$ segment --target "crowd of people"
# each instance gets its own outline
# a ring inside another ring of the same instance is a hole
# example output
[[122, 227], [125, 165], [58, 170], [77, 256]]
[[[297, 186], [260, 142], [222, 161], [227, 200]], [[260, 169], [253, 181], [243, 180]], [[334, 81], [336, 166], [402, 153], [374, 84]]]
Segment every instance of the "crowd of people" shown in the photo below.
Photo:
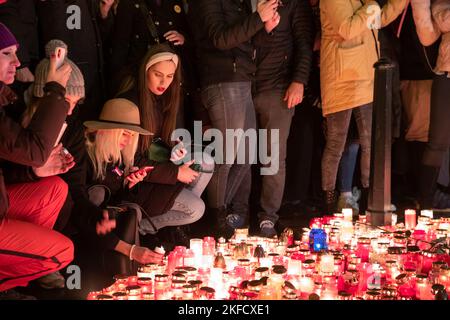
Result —
[[[366, 212], [370, 179], [374, 64], [383, 56], [394, 62], [393, 101], [393, 195], [408, 195], [415, 209], [450, 208], [449, 158], [450, 134], [450, 0], [71, 0], [0, 0], [0, 299], [23, 298], [14, 288], [34, 281], [46, 289], [63, 288], [66, 282], [60, 272], [78, 255], [89, 250], [94, 268], [110, 274], [131, 273], [140, 264], [159, 263], [164, 255], [143, 239], [170, 233], [174, 244], [189, 244], [189, 225], [207, 219], [205, 234], [229, 238], [236, 229], [250, 225], [250, 212], [257, 214], [256, 232], [263, 237], [276, 237], [282, 204], [291, 204], [301, 211], [312, 206], [312, 200], [320, 196], [319, 210], [324, 214], [350, 207], [357, 214]], [[205, 136], [214, 128], [226, 141], [228, 130], [248, 132], [252, 130], [277, 131], [276, 141], [260, 140], [258, 146], [266, 149], [271, 161], [252, 165], [268, 168], [276, 161], [277, 169], [258, 177], [252, 170], [251, 154], [258, 151], [243, 135], [222, 144], [213, 154], [202, 146], [189, 145], [174, 134], [179, 127], [193, 131], [195, 121], [200, 121]], [[250, 194], [256, 192], [257, 212], [250, 211]], [[237, 161], [241, 149], [246, 161]], [[231, 161], [217, 161], [217, 154]]]

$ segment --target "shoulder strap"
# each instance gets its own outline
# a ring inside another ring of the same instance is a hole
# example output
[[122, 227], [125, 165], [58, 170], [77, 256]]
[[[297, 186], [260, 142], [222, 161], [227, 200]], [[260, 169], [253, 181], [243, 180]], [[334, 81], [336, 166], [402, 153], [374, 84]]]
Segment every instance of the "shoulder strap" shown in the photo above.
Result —
[[155, 24], [153, 20], [145, 0], [139, 0], [140, 4], [139, 4], [141, 12], [143, 16], [146, 20], [147, 27], [151, 35], [154, 39], [155, 42], [159, 44], [160, 43], [159, 38], [158, 32]]

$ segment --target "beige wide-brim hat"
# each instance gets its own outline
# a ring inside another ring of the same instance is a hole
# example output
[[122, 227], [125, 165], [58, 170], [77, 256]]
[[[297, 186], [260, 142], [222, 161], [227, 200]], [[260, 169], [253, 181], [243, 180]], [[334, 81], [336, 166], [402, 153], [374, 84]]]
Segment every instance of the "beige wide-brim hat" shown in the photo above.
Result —
[[123, 129], [133, 131], [142, 135], [151, 135], [154, 134], [144, 129], [140, 125], [140, 119], [139, 110], [137, 106], [129, 100], [120, 98], [109, 100], [105, 103], [102, 110], [98, 121], [87, 121], [83, 124], [88, 128], [96, 130], [103, 129]]

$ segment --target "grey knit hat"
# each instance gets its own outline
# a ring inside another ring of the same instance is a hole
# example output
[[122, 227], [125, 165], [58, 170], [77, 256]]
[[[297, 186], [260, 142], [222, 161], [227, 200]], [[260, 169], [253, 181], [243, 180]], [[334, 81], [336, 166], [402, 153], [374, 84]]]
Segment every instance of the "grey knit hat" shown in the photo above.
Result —
[[80, 99], [85, 97], [85, 87], [83, 75], [79, 68], [69, 59], [67, 57], [68, 50], [67, 46], [63, 41], [59, 40], [50, 40], [45, 47], [46, 56], [47, 57], [40, 61], [36, 68], [35, 73], [35, 79], [33, 92], [34, 96], [39, 97], [44, 97], [44, 91], [43, 91], [47, 78], [49, 65], [50, 61], [49, 59], [51, 54], [54, 53], [57, 47], [62, 47], [66, 49], [66, 56], [64, 62], [71, 66], [72, 70], [71, 74], [66, 86], [66, 93], [75, 96], [80, 97]]

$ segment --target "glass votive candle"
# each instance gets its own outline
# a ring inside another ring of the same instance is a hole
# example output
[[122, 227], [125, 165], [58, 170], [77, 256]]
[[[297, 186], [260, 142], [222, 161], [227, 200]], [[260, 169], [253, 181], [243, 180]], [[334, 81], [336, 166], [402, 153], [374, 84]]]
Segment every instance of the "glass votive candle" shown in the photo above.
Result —
[[342, 211], [342, 215], [343, 213], [344, 220], [349, 221], [353, 221], [353, 209], [349, 208], [343, 208]]
[[301, 277], [299, 283], [299, 287], [301, 294], [302, 297], [305, 298], [309, 296], [314, 290], [315, 287], [313, 279], [310, 277]]
[[320, 272], [323, 274], [327, 274], [334, 273], [334, 256], [331, 254], [325, 254], [320, 257]]
[[215, 241], [214, 237], [204, 237], [203, 240], [203, 253], [201, 253], [205, 256], [206, 255], [210, 255], [214, 256], [215, 254]]
[[416, 211], [414, 210], [408, 209], [406, 210], [405, 211], [405, 227], [407, 230], [411, 230], [415, 228], [416, 226]]
[[153, 292], [152, 285], [152, 279], [150, 278], [138, 278], [137, 285], [139, 285], [141, 288], [142, 295], [144, 293], [149, 293]]
[[433, 210], [421, 210], [421, 215], [422, 217], [426, 217], [430, 219], [433, 219]]
[[305, 276], [313, 276], [313, 275], [315, 271], [315, 261], [311, 259], [306, 259], [308, 260], [303, 261], [302, 266], [302, 275]]
[[138, 285], [131, 285], [126, 288], [126, 293], [128, 297], [128, 300], [140, 300], [141, 294], [141, 287]]
[[302, 266], [302, 262], [301, 260], [296, 258], [293, 256], [291, 256], [288, 261], [288, 274], [291, 275], [300, 275], [301, 273]]
[[203, 253], [203, 241], [202, 239], [192, 238], [194, 239], [190, 239], [190, 248], [194, 253], [195, 256], [201, 256]]

